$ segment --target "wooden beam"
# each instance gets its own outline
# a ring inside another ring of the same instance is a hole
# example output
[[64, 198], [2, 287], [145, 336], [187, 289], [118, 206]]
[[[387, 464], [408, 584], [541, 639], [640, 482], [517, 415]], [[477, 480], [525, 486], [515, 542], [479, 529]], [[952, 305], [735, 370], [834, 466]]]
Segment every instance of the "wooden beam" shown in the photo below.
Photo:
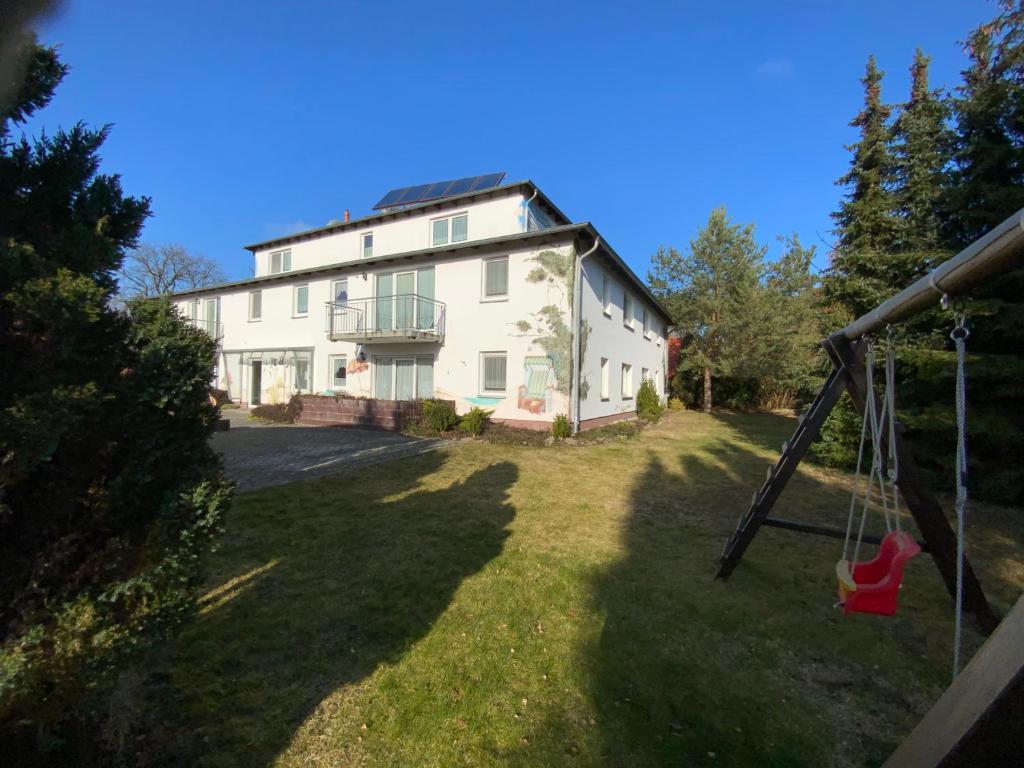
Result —
[[958, 677], [887, 761], [884, 768], [977, 768], [981, 766], [1002, 766], [1021, 765], [1024, 760], [1024, 598], [1023, 596]]
[[[902, 427], [897, 423], [895, 433], [895, 447], [899, 463], [899, 491], [919, 528], [935, 563], [952, 597], [956, 596], [957, 547], [955, 535], [939, 503], [926, 486], [908, 442], [904, 439]], [[884, 413], [875, 392], [868, 393], [865, 370], [861, 354], [841, 332], [827, 339], [827, 344], [848, 373], [847, 387], [859, 412], [863, 413], [868, 395], [874, 397], [879, 414]], [[963, 571], [963, 602], [965, 611], [974, 615], [980, 629], [986, 634], [991, 633], [999, 623], [999, 618], [989, 604], [979, 581], [965, 555]], [[887, 427], [883, 424], [883, 450], [888, 451]]]
[[[768, 516], [762, 521], [762, 525], [788, 530], [842, 540], [846, 539], [846, 530], [837, 528]], [[861, 537], [861, 541], [877, 545], [881, 545], [882, 537], [874, 535], [865, 534]], [[927, 543], [923, 541], [917, 542], [925, 552], [927, 549]]]

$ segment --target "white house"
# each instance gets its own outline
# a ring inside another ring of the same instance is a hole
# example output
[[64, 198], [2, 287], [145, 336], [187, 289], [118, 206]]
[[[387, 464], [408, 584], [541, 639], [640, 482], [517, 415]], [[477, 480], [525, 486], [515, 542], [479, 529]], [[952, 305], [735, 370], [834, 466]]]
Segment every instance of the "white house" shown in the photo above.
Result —
[[255, 277], [178, 293], [172, 297], [186, 316], [220, 340], [216, 385], [241, 404], [281, 403], [295, 393], [331, 393], [387, 399], [442, 398], [454, 400], [460, 413], [478, 405], [494, 411], [493, 419], [519, 426], [546, 428], [557, 414], [568, 414], [576, 428], [594, 426], [634, 414], [634, 396], [643, 378], [651, 378], [662, 395], [667, 364], [667, 313], [591, 223], [572, 223], [530, 180], [500, 185], [502, 174], [395, 190], [383, 198], [372, 215], [344, 221], [247, 246], [255, 260]]

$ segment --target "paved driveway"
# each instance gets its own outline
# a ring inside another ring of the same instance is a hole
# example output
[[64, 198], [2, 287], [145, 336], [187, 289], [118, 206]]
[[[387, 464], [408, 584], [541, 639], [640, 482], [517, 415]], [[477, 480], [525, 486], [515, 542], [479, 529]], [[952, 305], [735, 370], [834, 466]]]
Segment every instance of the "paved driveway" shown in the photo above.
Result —
[[231, 422], [230, 430], [213, 434], [213, 446], [224, 458], [228, 476], [237, 483], [241, 492], [335, 473], [353, 468], [418, 454], [431, 450], [440, 443], [436, 440], [414, 438], [390, 432], [339, 427], [312, 427], [293, 425], [269, 425], [247, 420], [248, 412], [239, 408], [222, 412]]

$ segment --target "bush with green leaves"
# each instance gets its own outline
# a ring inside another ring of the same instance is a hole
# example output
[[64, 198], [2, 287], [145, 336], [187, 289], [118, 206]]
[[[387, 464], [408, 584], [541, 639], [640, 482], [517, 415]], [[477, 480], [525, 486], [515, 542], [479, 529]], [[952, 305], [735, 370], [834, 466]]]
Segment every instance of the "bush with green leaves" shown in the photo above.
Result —
[[445, 433], [455, 428], [459, 423], [459, 417], [452, 402], [444, 400], [430, 399], [422, 401], [422, 424], [436, 433]]
[[637, 392], [636, 399], [636, 405], [638, 416], [646, 421], [654, 423], [658, 421], [663, 413], [664, 407], [658, 394], [654, 381], [650, 379], [644, 379], [641, 384]]
[[557, 414], [552, 424], [552, 434], [557, 439], [564, 439], [571, 436], [571, 426], [567, 415], [563, 414]]
[[493, 410], [485, 410], [479, 407], [474, 406], [471, 410], [462, 416], [459, 425], [462, 430], [471, 435], [478, 435], [482, 434], [488, 423]]
[[302, 398], [301, 394], [294, 394], [287, 403], [267, 404], [254, 407], [251, 412], [251, 417], [260, 420], [278, 423], [294, 423], [301, 414], [302, 410]]
[[123, 196], [118, 177], [98, 174], [98, 151], [108, 133], [81, 125], [35, 140], [9, 141], [10, 131], [47, 103], [66, 72], [55, 51], [26, 40], [20, 51], [27, 75], [14, 108], [0, 113], [0, 308], [0, 506], [0, 743], [6, 760], [18, 765], [107, 763], [97, 736], [110, 712], [109, 693], [114, 679], [150, 644], [192, 614], [200, 582], [200, 557], [219, 533], [232, 490], [208, 441], [219, 414], [208, 395], [217, 345], [207, 334], [186, 324], [167, 300], [135, 301], [119, 311], [112, 301], [118, 271], [127, 249], [134, 246], [148, 211], [148, 200]]

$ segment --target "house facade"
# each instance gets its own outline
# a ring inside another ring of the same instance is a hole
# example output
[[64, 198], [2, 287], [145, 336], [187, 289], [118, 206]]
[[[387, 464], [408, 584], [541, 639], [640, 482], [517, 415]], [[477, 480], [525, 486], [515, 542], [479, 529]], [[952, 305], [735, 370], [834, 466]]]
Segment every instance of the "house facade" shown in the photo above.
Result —
[[184, 316], [219, 339], [216, 385], [241, 405], [286, 402], [295, 392], [403, 400], [434, 397], [454, 400], [462, 413], [477, 405], [493, 411], [492, 419], [545, 430], [557, 414], [567, 414], [582, 429], [634, 414], [636, 391], [645, 377], [654, 381], [660, 395], [665, 392], [668, 316], [637, 277], [590, 223], [573, 223], [529, 180], [385, 208], [371, 215], [276, 239], [249, 245], [256, 265], [253, 278], [179, 293], [172, 297]]

